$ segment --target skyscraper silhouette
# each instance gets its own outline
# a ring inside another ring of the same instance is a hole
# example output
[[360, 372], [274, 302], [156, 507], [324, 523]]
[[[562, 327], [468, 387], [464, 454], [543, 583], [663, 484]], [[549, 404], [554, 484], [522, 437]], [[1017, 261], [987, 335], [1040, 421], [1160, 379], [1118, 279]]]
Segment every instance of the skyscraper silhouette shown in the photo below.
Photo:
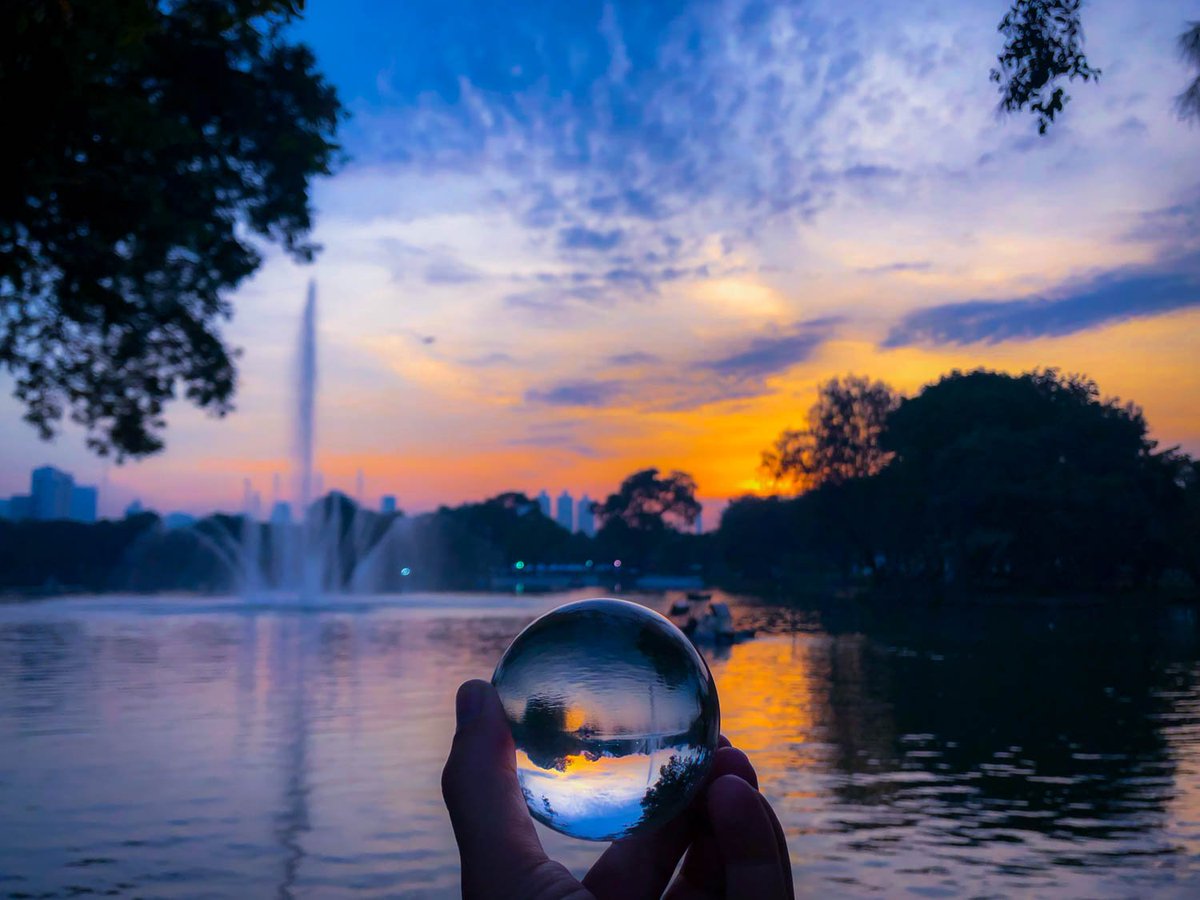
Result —
[[557, 500], [556, 519], [559, 525], [569, 531], [574, 531], [574, 501], [572, 496], [568, 492], [564, 490]]
[[585, 492], [579, 499], [577, 513], [577, 530], [590, 537], [595, 534], [595, 519], [592, 507], [593, 502]]
[[71, 497], [74, 480], [72, 476], [52, 466], [44, 466], [33, 470], [31, 477], [31, 518], [38, 520], [53, 520], [70, 518]]

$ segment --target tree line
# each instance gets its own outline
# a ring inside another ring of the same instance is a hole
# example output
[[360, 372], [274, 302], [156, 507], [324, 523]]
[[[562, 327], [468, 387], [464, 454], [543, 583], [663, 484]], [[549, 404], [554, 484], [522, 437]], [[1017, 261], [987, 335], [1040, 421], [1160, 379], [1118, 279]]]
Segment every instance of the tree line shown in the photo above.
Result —
[[1200, 586], [1200, 467], [1177, 448], [1159, 449], [1138, 406], [1102, 398], [1094, 381], [1048, 369], [1013, 375], [983, 370], [951, 373], [908, 399], [881, 382], [851, 376], [822, 384], [805, 429], [784, 432], [762, 458], [766, 475], [801, 490], [796, 496], [746, 497], [732, 504], [723, 517], [719, 536], [727, 564], [735, 573], [785, 578], [825, 567], [881, 585], [1035, 592], [1111, 592], [1155, 587], [1172, 578]]
[[[322, 522], [323, 552], [330, 558], [324, 590], [479, 589], [497, 573], [551, 566], [622, 563], [621, 580], [629, 587], [640, 573], [701, 574], [712, 583], [778, 590], [834, 584], [868, 590], [948, 594], [1112, 594], [1170, 587], [1194, 593], [1200, 584], [1200, 463], [1175, 448], [1159, 449], [1138, 406], [1102, 397], [1094, 381], [1048, 368], [1017, 375], [981, 370], [951, 373], [907, 398], [884, 383], [852, 375], [822, 383], [805, 428], [785, 430], [762, 456], [762, 474], [776, 485], [776, 494], [736, 498], [725, 510], [714, 533], [690, 533], [700, 511], [695, 480], [686, 472], [647, 468], [632, 474], [594, 510], [601, 526], [594, 536], [570, 532], [543, 514], [537, 501], [519, 491], [411, 517], [363, 510], [342, 494], [330, 494], [308, 510], [308, 522]], [[152, 514], [117, 522], [0, 522], [0, 591], [56, 588], [235, 591], [247, 576], [247, 546], [261, 586], [274, 588], [271, 559], [283, 537], [278, 528], [232, 516], [211, 516], [190, 529], [170, 531]]]
[[68, 521], [0, 521], [0, 592], [31, 593], [130, 591], [194, 591], [220, 593], [260, 589], [287, 589], [304, 563], [296, 554], [321, 560], [321, 590], [329, 592], [394, 591], [414, 588], [471, 590], [487, 588], [496, 574], [571, 564], [611, 570], [618, 559], [625, 584], [641, 572], [696, 572], [705, 555], [700, 548], [707, 540], [686, 532], [700, 511], [693, 479], [685, 473], [648, 469], [632, 474], [596, 511], [602, 524], [594, 537], [568, 531], [543, 513], [537, 500], [518, 492], [506, 492], [485, 500], [412, 516], [368, 510], [336, 491], [312, 503], [300, 524], [261, 523], [240, 515], [214, 514], [184, 528], [170, 528], [154, 512], [91, 524]]

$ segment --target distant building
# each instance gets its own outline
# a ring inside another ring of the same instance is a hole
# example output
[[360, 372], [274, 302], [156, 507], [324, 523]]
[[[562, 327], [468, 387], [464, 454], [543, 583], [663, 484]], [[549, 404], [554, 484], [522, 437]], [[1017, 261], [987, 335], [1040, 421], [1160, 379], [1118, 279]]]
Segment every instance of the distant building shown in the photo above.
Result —
[[537, 501], [543, 515], [550, 519], [551, 516], [551, 499], [548, 493], [544, 489], [538, 494]]
[[248, 518], [254, 521], [259, 521], [261, 518], [262, 506], [262, 500], [261, 495], [258, 491], [254, 490], [250, 479], [244, 479], [243, 503], [242, 512]]
[[395, 495], [383, 495], [381, 499], [380, 512], [384, 514], [395, 514], [397, 507], [397, 500]]
[[595, 518], [592, 507], [593, 502], [586, 493], [579, 498], [577, 513], [577, 530], [582, 533], [590, 537], [595, 535]]
[[9, 501], [9, 518], [14, 521], [23, 521], [29, 519], [32, 514], [32, 498], [28, 495], [13, 495]]
[[125, 517], [130, 518], [138, 515], [145, 511], [140, 500], [135, 499], [125, 508]]
[[72, 490], [75, 482], [71, 475], [51, 466], [44, 466], [33, 470], [31, 478], [31, 517], [36, 520], [58, 520], [70, 518]]
[[270, 517], [270, 523], [276, 525], [283, 525], [290, 524], [292, 520], [292, 512], [290, 503], [283, 501], [277, 501], [273, 506]]
[[556, 519], [559, 525], [569, 531], [574, 531], [574, 501], [572, 496], [568, 492], [564, 490], [557, 500], [557, 511]]
[[698, 535], [702, 534], [704, 529], [703, 524], [703, 515], [702, 510], [697, 513], [694, 525], [694, 532]]
[[95, 486], [77, 485], [71, 474], [51, 466], [43, 466], [31, 471], [31, 494], [10, 497], [6, 504], [7, 512], [1, 516], [15, 520], [32, 519], [45, 521], [56, 520], [71, 520], [85, 522], [95, 522], [97, 518], [98, 500], [98, 490]]
[[71, 492], [69, 506], [69, 518], [77, 522], [93, 523], [97, 521], [98, 498], [98, 490], [95, 486], [73, 485]]

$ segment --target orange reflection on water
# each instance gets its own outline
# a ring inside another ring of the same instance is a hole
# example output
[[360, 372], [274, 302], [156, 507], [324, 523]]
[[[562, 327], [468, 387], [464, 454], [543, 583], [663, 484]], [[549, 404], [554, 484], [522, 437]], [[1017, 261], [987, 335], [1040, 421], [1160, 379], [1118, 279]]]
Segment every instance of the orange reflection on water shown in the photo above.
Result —
[[709, 658], [710, 667], [717, 683], [721, 706], [722, 732], [739, 748], [746, 752], [764, 781], [771, 781], [771, 773], [789, 771], [811, 764], [815, 729], [828, 701], [819, 695], [820, 671], [827, 670], [817, 644], [808, 636], [796, 635], [789, 637], [765, 638], [738, 645], [724, 658]]

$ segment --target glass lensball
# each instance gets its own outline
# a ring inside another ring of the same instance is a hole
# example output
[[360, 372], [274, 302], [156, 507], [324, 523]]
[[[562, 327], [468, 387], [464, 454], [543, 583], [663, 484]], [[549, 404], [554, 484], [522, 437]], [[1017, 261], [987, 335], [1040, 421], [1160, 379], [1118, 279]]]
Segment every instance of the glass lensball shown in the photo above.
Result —
[[684, 809], [704, 780], [718, 745], [719, 707], [715, 684], [703, 658], [680, 630], [660, 614], [630, 602], [612, 599], [589, 599], [566, 604], [536, 619], [514, 639], [497, 666], [493, 680], [505, 708], [515, 741], [518, 777], [531, 814], [552, 829], [581, 839], [612, 840], [659, 827]]

